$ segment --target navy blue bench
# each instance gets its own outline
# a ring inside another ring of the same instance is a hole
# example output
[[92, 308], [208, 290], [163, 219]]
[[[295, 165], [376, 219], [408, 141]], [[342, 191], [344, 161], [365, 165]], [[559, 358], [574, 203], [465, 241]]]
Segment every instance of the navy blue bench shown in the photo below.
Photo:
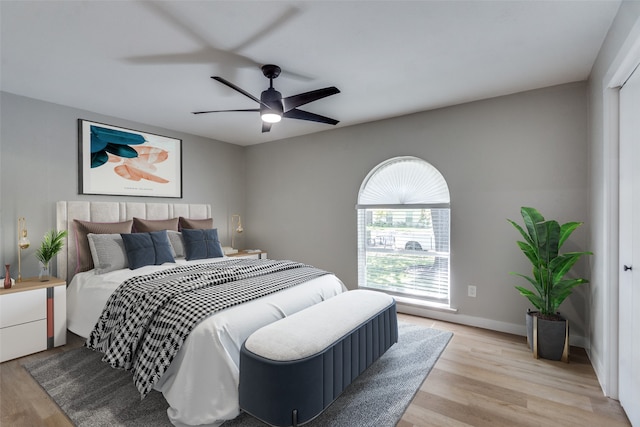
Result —
[[341, 394], [349, 384], [398, 340], [396, 305], [393, 298], [383, 293], [364, 290], [355, 290], [343, 293], [264, 327], [253, 333], [242, 346], [240, 356], [239, 402], [242, 410], [271, 425], [283, 427], [303, 424], [315, 418]]

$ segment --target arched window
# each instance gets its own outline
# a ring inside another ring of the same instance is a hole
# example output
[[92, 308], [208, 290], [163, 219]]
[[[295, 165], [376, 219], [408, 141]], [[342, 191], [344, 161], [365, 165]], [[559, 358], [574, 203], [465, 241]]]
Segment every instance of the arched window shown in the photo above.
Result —
[[359, 287], [380, 290], [393, 294], [431, 301], [449, 306], [449, 270], [450, 198], [448, 186], [442, 174], [428, 162], [415, 157], [397, 157], [388, 160], [375, 167], [364, 180], [359, 191], [357, 208], [358, 214], [358, 255]]

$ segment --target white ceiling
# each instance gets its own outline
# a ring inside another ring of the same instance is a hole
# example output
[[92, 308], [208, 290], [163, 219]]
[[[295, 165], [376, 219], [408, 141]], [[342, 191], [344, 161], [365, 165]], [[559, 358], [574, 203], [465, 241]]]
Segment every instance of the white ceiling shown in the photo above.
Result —
[[214, 74], [225, 78], [257, 97], [269, 86], [259, 67], [270, 62], [281, 66], [284, 72], [273, 84], [285, 96], [334, 85], [342, 92], [300, 108], [340, 120], [338, 127], [367, 122], [532, 89], [587, 79], [594, 61], [619, 6], [619, 0], [525, 1], [174, 1], [150, 2], [122, 1], [0, 1], [1, 28], [1, 87], [3, 91], [241, 145], [247, 145], [333, 129], [334, 126], [285, 118], [263, 135], [258, 113], [218, 113], [194, 116], [191, 111], [258, 107], [255, 102], [211, 79]]

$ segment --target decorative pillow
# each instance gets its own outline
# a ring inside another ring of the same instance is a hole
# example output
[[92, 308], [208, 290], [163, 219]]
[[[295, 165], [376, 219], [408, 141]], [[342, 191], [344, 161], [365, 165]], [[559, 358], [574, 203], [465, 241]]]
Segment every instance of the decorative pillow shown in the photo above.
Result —
[[87, 235], [91, 233], [98, 234], [131, 233], [133, 220], [121, 222], [111, 223], [91, 222], [74, 219], [77, 254], [77, 265], [75, 273], [91, 270], [94, 266], [91, 253], [88, 242]]
[[185, 251], [182, 233], [176, 231], [168, 230], [167, 232], [169, 240], [174, 251], [174, 258], [185, 258]]
[[179, 232], [183, 229], [213, 229], [213, 218], [203, 219], [190, 219], [182, 217], [179, 217]]
[[123, 241], [130, 269], [136, 269], [148, 265], [160, 265], [166, 262], [175, 262], [171, 252], [171, 245], [168, 238], [166, 230], [161, 231], [142, 233], [122, 234]]
[[224, 257], [221, 247], [218, 237], [217, 229], [183, 229], [182, 234], [184, 242], [186, 260], [191, 260]]
[[120, 234], [96, 234], [90, 233], [87, 237], [96, 274], [103, 274], [112, 271], [127, 268], [129, 267], [128, 261], [122, 237]]
[[133, 232], [149, 232], [167, 230], [171, 230], [178, 231], [178, 218], [167, 219], [161, 220], [155, 220], [143, 219], [135, 217], [133, 219]]

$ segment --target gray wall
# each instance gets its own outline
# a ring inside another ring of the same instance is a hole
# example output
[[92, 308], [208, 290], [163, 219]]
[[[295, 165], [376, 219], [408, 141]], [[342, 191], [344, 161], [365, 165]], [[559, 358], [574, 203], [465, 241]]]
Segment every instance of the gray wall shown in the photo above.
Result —
[[[183, 139], [184, 202], [212, 203], [214, 217], [224, 239], [230, 214], [241, 212], [246, 232], [237, 246], [265, 249], [271, 257], [301, 260], [336, 273], [351, 290], [357, 287], [356, 204], [358, 190], [367, 173], [382, 161], [395, 156], [412, 155], [425, 159], [439, 169], [449, 184], [452, 200], [452, 306], [458, 309], [458, 314], [423, 311], [432, 317], [522, 334], [527, 301], [512, 287], [518, 282], [508, 271], [528, 272], [529, 264], [514, 244], [518, 236], [505, 219], [518, 219], [521, 205], [536, 206], [544, 215], [564, 221], [575, 220], [588, 221], [587, 138], [587, 84], [575, 83], [366, 124], [342, 128], [293, 139], [245, 147], [240, 147], [9, 94], [0, 94], [2, 118], [0, 169], [1, 260], [15, 266], [17, 259], [15, 220], [19, 215], [27, 217], [31, 239], [36, 245], [43, 233], [55, 225], [55, 202], [59, 200], [115, 200], [108, 196], [83, 196], [77, 194], [77, 118], [82, 118]], [[560, 309], [570, 318], [577, 345], [588, 345], [587, 289], [576, 292]], [[568, 243], [569, 249], [586, 250], [588, 227], [581, 228]], [[24, 258], [24, 274], [37, 274], [37, 262], [30, 248]], [[477, 285], [477, 299], [465, 296], [468, 284]], [[137, 201], [174, 201], [178, 199], [122, 198]], [[580, 275], [588, 275], [586, 261], [578, 266]]]
[[[606, 395], [617, 398], [618, 298], [618, 273], [620, 268], [618, 257], [618, 144], [617, 135], [611, 131], [617, 129], [616, 116], [611, 113], [617, 111], [617, 90], [608, 87], [615, 72], [640, 38], [640, 2], [623, 1], [593, 67], [589, 81], [590, 127], [590, 186], [591, 246], [594, 251], [589, 312], [590, 312], [591, 342], [589, 355], [596, 373]], [[640, 52], [636, 59], [640, 60]]]
[[[245, 170], [244, 151], [242, 147], [94, 113], [1, 92], [0, 97], [1, 127], [0, 138], [0, 259], [3, 264], [11, 264], [12, 275], [17, 277], [17, 216], [25, 216], [32, 246], [23, 252], [22, 263], [22, 277], [38, 275], [38, 263], [33, 253], [45, 232], [55, 227], [55, 202], [62, 200], [94, 200], [186, 203], [211, 203], [214, 223], [219, 229], [223, 245], [227, 241], [229, 218], [234, 213], [244, 214], [245, 194]], [[114, 196], [90, 196], [78, 194], [77, 166], [78, 128], [77, 122], [79, 118], [182, 139], [183, 171], [183, 198], [118, 197]]]
[[[519, 236], [505, 218], [521, 221], [519, 210], [522, 205], [537, 207], [546, 217], [562, 221], [588, 221], [587, 114], [587, 88], [584, 81], [361, 125], [337, 129], [307, 136], [247, 147], [247, 244], [268, 251], [271, 257], [301, 260], [336, 273], [351, 290], [357, 287], [356, 201], [360, 185], [369, 171], [383, 161], [396, 156], [411, 155], [422, 158], [438, 168], [449, 184], [452, 210], [451, 273], [451, 305], [459, 310], [456, 315], [426, 311], [430, 316], [516, 333], [524, 333], [524, 314], [529, 304], [512, 286], [524, 283], [507, 273], [514, 271], [528, 273], [531, 267], [514, 242]], [[588, 336], [587, 289], [579, 289], [560, 309], [569, 318], [578, 344], [587, 345], [583, 338]], [[586, 250], [589, 227], [585, 226], [577, 230], [566, 246], [572, 250]], [[466, 297], [468, 284], [477, 285], [477, 298]], [[578, 273], [588, 278], [587, 260], [578, 265]]]

